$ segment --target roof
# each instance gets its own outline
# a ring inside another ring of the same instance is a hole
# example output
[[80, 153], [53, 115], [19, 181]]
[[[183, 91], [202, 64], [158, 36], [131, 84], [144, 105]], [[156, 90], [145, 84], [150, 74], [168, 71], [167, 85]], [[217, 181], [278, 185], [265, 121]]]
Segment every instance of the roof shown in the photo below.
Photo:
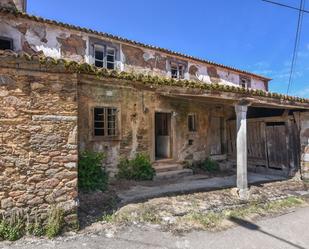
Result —
[[[168, 87], [176, 89], [182, 89], [195, 90], [201, 93], [210, 93], [216, 94], [220, 93], [235, 94], [234, 98], [240, 99], [245, 98], [253, 98], [259, 100], [268, 101], [282, 106], [286, 105], [309, 109], [309, 99], [291, 96], [254, 89], [248, 89], [234, 86], [215, 84], [209, 84], [191, 80], [176, 80], [171, 78], [167, 78], [114, 70], [108, 70], [105, 68], [98, 68], [93, 65], [85, 63], [80, 64], [74, 61], [67, 61], [63, 59], [56, 59], [39, 55], [30, 55], [24, 52], [18, 53], [6, 50], [7, 51], [0, 51], [0, 67], [6, 68], [15, 67], [18, 69], [49, 71], [59, 73], [73, 73], [93, 75], [99, 79], [102, 78], [111, 78], [123, 80], [129, 83], [137, 83], [142, 84], [152, 89]], [[29, 67], [26, 63], [30, 63]]]
[[270, 81], [272, 79], [261, 75], [256, 74], [243, 70], [217, 63], [200, 58], [192, 56], [178, 52], [156, 46], [146, 44], [136, 41], [128, 39], [118, 36], [103, 32], [101, 32], [86, 28], [52, 20], [28, 14], [24, 12], [21, 12], [16, 9], [11, 9], [3, 7], [0, 7], [0, 13], [7, 14], [12, 14], [17, 17], [20, 17], [39, 22], [42, 22], [63, 27], [96, 35], [122, 42], [146, 48], [155, 50], [169, 54], [196, 61], [196, 62], [200, 62], [230, 70], [243, 74], [245, 74], [262, 79], [266, 81]]

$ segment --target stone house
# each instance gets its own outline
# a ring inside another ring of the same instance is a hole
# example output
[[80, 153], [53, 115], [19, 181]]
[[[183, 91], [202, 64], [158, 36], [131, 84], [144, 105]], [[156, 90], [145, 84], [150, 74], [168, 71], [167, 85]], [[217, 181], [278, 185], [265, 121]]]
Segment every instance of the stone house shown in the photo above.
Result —
[[86, 150], [106, 152], [108, 169], [111, 174], [116, 173], [118, 161], [123, 157], [132, 157], [139, 152], [148, 153], [157, 172], [174, 171], [178, 173], [188, 173], [182, 163], [202, 160], [209, 156], [229, 167], [237, 167], [237, 185], [241, 197], [245, 199], [247, 191], [247, 169], [269, 174], [278, 173], [288, 177], [299, 173], [304, 179], [309, 178], [308, 140], [309, 136], [309, 100], [268, 92], [269, 78], [238, 69], [108, 34], [26, 14], [26, 0], [6, 0], [0, 2], [0, 146], [0, 211], [7, 212], [16, 208], [32, 214], [37, 213], [45, 215], [52, 205], [59, 205], [67, 211], [66, 221], [70, 223], [76, 221], [77, 191], [77, 170], [78, 152]]

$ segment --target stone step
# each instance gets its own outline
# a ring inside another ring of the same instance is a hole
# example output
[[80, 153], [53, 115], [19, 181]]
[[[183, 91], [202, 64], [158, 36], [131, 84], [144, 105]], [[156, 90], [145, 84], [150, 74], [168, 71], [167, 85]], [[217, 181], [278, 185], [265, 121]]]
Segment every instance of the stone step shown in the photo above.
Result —
[[183, 168], [181, 164], [174, 163], [172, 164], [154, 164], [153, 167], [157, 173], [164, 172], [174, 171], [181, 170]]
[[163, 180], [174, 179], [181, 178], [187, 176], [189, 176], [193, 174], [193, 171], [190, 169], [183, 169], [179, 170], [176, 170], [172, 171], [162, 172], [156, 173], [156, 176], [154, 177], [154, 181]]
[[167, 158], [169, 159], [160, 159], [153, 162], [153, 165], [157, 165], [168, 164], [174, 164], [176, 163], [174, 159], [173, 159]]

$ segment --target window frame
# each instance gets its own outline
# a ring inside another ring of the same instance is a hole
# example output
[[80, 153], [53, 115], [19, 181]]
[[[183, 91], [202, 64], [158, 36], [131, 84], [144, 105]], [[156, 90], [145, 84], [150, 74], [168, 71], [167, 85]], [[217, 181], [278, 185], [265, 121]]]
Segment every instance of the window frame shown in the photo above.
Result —
[[[94, 64], [95, 66], [101, 68], [101, 67], [97, 66], [96, 65], [97, 60], [98, 61], [102, 63], [102, 66], [103, 69], [104, 65], [105, 50], [104, 46], [97, 44], [92, 45], [94, 46], [94, 53], [93, 51], [94, 57]], [[102, 60], [96, 58], [96, 52], [99, 51], [103, 53]]]
[[[188, 131], [192, 133], [194, 133], [198, 131], [198, 118], [196, 113], [189, 113], [187, 117], [187, 123]], [[190, 120], [194, 121], [193, 122], [191, 125]], [[192, 119], [189, 118], [193, 117], [192, 118]]]
[[[109, 69], [108, 66], [108, 64], [113, 64], [113, 69], [112, 69], [113, 71], [116, 67], [116, 49], [112, 47], [108, 46], [106, 46], [106, 68]], [[107, 52], [110, 50], [114, 51], [113, 52], [113, 62], [108, 61], [108, 56], [111, 55]]]
[[[89, 107], [90, 114], [89, 127], [91, 127], [89, 130], [90, 140], [120, 140], [120, 110], [119, 106], [115, 105], [116, 106], [104, 105], [94, 105]], [[111, 135], [108, 135], [109, 126], [108, 115], [108, 110], [110, 109], [115, 109], [115, 114], [114, 127], [115, 125], [114, 131], [115, 133]], [[95, 135], [95, 122], [102, 122], [104, 123], [103, 127], [104, 133], [104, 135]], [[95, 111], [96, 107], [98, 109], [103, 109], [104, 111], [104, 120], [102, 121], [96, 121], [95, 118]]]
[[[180, 80], [185, 78], [185, 71], [186, 67], [183, 63], [175, 62], [171, 61], [173, 62], [170, 62], [170, 66], [171, 78]], [[176, 67], [177, 74], [176, 77], [174, 75], [172, 71], [175, 70]]]
[[[108, 45], [104, 45], [99, 43], [93, 43], [93, 52], [94, 64], [96, 67], [109, 69], [110, 70], [115, 70], [116, 68], [117, 49], [113, 47]], [[101, 60], [96, 58], [96, 51], [100, 50], [103, 54], [103, 59]], [[113, 63], [112, 61], [108, 61], [108, 57], [109, 55], [113, 56]], [[102, 63], [102, 67], [98, 66], [96, 66], [96, 62], [98, 61]], [[113, 64], [113, 68], [108, 68], [108, 64]], [[113, 55], [109, 54], [108, 53], [109, 50], [114, 52]]]
[[[14, 44], [13, 39], [9, 37], [1, 36], [0, 35], [0, 40], [7, 41], [10, 43], [10, 48], [7, 50], [14, 50], [14, 45], [13, 47]], [[4, 48], [3, 51], [5, 50]], [[2, 50], [1, 48], [0, 50]]]
[[[247, 77], [243, 76], [240, 76], [239, 79], [239, 83], [240, 87], [247, 89], [251, 87], [251, 79]], [[243, 85], [244, 83], [245, 85], [245, 86]]]

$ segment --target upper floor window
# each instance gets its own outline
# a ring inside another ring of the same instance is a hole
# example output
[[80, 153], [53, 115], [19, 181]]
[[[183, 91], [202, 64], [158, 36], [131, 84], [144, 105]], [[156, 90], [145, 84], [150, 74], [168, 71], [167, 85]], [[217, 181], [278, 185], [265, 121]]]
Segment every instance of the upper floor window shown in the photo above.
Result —
[[94, 45], [94, 52], [95, 66], [100, 67], [104, 67], [108, 69], [115, 69], [116, 52], [114, 48], [109, 47], [101, 45]]
[[9, 38], [4, 37], [0, 37], [0, 50], [13, 50], [13, 40]]
[[115, 49], [113, 48], [107, 48], [107, 52], [106, 61], [107, 65], [105, 66], [109, 69], [114, 69], [115, 67]]
[[184, 77], [184, 69], [185, 69], [184, 65], [176, 63], [171, 63], [171, 77], [177, 79], [183, 79]]
[[93, 120], [94, 136], [101, 137], [112, 137], [117, 135], [117, 108], [111, 107], [95, 107], [93, 110]]
[[251, 82], [249, 78], [241, 76], [240, 79], [240, 86], [244, 88], [248, 88], [251, 87]]
[[188, 117], [188, 128], [190, 132], [194, 132], [197, 131], [197, 115], [195, 114], [189, 114]]

